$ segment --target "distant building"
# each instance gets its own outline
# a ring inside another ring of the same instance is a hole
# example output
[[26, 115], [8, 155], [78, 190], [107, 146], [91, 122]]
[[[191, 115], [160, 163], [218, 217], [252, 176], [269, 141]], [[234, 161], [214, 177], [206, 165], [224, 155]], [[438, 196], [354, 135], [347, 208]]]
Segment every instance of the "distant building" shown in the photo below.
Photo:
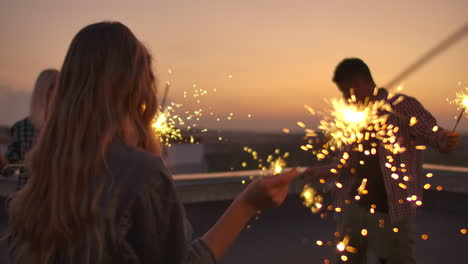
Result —
[[207, 163], [205, 157], [205, 148], [203, 144], [197, 144], [179, 143], [177, 144], [172, 144], [172, 146], [167, 148], [165, 158], [164, 158], [166, 165], [172, 173], [182, 174], [189, 173], [198, 173], [207, 172]]

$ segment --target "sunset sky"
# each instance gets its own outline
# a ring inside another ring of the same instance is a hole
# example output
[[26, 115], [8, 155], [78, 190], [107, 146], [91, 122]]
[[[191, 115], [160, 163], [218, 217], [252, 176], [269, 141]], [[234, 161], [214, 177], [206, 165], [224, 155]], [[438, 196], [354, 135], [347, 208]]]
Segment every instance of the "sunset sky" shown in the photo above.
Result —
[[[116, 20], [124, 23], [148, 46], [156, 59], [155, 68], [161, 84], [171, 80], [170, 98], [184, 104], [183, 91], [193, 90], [192, 85], [211, 91], [216, 88], [218, 92], [208, 94], [203, 102], [207, 108], [215, 109], [220, 115], [235, 114], [234, 121], [208, 124], [212, 128], [280, 132], [283, 127], [295, 128], [297, 120], [311, 121], [302, 105], [307, 104], [321, 110], [328, 106], [323, 99], [340, 96], [331, 80], [334, 66], [345, 57], [359, 57], [368, 63], [378, 85], [383, 85], [412, 62], [467, 21], [468, 1], [464, 0], [398, 0], [388, 1], [366, 0], [357, 1], [345, 0], [314, 1], [308, 0], [242, 0], [128, 1], [118, 0], [97, 1], [83, 0], [79, 1], [25, 0], [21, 1], [0, 1], [0, 124], [10, 125], [27, 115], [30, 95], [35, 79], [41, 70], [49, 67], [60, 68], [71, 39], [80, 29], [88, 24], [104, 20]], [[444, 127], [452, 128], [457, 110], [445, 101], [468, 84], [468, 35], [466, 37], [404, 81], [404, 92], [419, 99], [427, 109], [431, 111]], [[468, 118], [459, 125], [460, 130], [468, 132]]]

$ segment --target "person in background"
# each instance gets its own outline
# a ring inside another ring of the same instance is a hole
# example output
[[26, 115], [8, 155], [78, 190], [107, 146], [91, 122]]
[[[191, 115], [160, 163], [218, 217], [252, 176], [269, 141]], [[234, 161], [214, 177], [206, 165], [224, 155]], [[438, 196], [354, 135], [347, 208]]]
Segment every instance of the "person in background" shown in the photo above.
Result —
[[[348, 160], [336, 176], [330, 170], [337, 167], [338, 163], [308, 168], [302, 176], [306, 181], [315, 183], [320, 179], [336, 183], [337, 187], [332, 190], [333, 205], [337, 214], [342, 214], [339, 230], [341, 241], [346, 243], [339, 253], [337, 263], [367, 263], [367, 256], [370, 252], [379, 259], [380, 263], [395, 264], [404, 264], [415, 263], [415, 234], [414, 221], [417, 206], [422, 204], [423, 180], [422, 173], [423, 151], [416, 146], [429, 146], [444, 152], [451, 152], [459, 144], [459, 134], [439, 127], [435, 119], [415, 98], [400, 94], [388, 99], [388, 91], [383, 88], [377, 89], [368, 66], [359, 58], [350, 58], [344, 60], [336, 67], [333, 80], [347, 100], [354, 94], [358, 102], [385, 100], [393, 107], [387, 122], [399, 128], [396, 137], [399, 144], [407, 150], [395, 156], [377, 140], [369, 140], [363, 143], [365, 150], [375, 146], [376, 155], [367, 155], [358, 151], [350, 151]], [[368, 194], [362, 195], [357, 191], [361, 186], [365, 186]], [[415, 118], [418, 122], [411, 124], [410, 120]], [[348, 253], [348, 247], [356, 249]], [[362, 233], [365, 228], [368, 235]], [[399, 103], [394, 102], [401, 99]]]
[[214, 226], [199, 239], [192, 240], [191, 229], [176, 193], [174, 181], [161, 160], [161, 146], [150, 125], [158, 109], [155, 77], [152, 71], [152, 60], [148, 51], [126, 26], [117, 22], [101, 22], [84, 27], [72, 40], [64, 61], [53, 107], [47, 122], [26, 161], [27, 171], [31, 175], [26, 185], [13, 196], [9, 204], [9, 222], [7, 234], [12, 264], [87, 263], [162, 263], [179, 264], [216, 263], [224, 254], [253, 215], [263, 208], [279, 206], [285, 200], [290, 183], [297, 175], [295, 170], [283, 174], [263, 177], [253, 181], [237, 197]]
[[3, 155], [0, 151], [0, 173], [6, 165], [7, 163], [3, 156]]
[[15, 123], [10, 130], [12, 142], [8, 146], [5, 155], [6, 161], [8, 164], [4, 172], [5, 175], [9, 175], [13, 174], [15, 170], [19, 168], [21, 173], [24, 173], [23, 164], [26, 154], [32, 147], [39, 131], [45, 122], [48, 111], [51, 106], [51, 102], [53, 99], [54, 90], [57, 84], [59, 73], [56, 69], [47, 69], [40, 73], [36, 81], [32, 95], [30, 106], [29, 116]]

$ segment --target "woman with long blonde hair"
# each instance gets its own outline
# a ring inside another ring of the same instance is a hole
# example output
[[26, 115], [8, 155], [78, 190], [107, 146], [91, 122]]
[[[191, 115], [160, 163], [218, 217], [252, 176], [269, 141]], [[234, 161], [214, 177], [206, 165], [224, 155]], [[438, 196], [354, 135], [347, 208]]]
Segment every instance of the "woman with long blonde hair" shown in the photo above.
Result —
[[37, 142], [27, 160], [27, 168], [30, 173], [30, 181], [10, 200], [8, 236], [11, 258], [13, 264], [36, 263], [42, 264], [57, 263], [214, 263], [225, 253], [249, 219], [260, 209], [280, 205], [285, 198], [290, 182], [296, 175], [295, 171], [280, 175], [264, 177], [251, 183], [234, 201], [217, 223], [201, 238], [192, 240], [182, 205], [177, 198], [173, 182], [160, 157], [160, 148], [151, 128], [151, 122], [157, 111], [156, 83], [151, 68], [151, 57], [146, 49], [125, 25], [115, 22], [102, 22], [84, 27], [73, 39], [64, 61], [53, 107]]
[[[53, 100], [54, 91], [57, 84], [59, 73], [56, 69], [46, 69], [41, 72], [36, 80], [31, 99], [29, 114], [29, 116], [15, 123], [10, 130], [12, 142], [8, 146], [5, 156], [8, 165], [5, 167], [22, 167], [26, 154], [32, 147], [42, 126], [45, 122], [48, 111]], [[3, 174], [7, 175], [12, 174], [14, 170], [8, 170], [7, 168]]]

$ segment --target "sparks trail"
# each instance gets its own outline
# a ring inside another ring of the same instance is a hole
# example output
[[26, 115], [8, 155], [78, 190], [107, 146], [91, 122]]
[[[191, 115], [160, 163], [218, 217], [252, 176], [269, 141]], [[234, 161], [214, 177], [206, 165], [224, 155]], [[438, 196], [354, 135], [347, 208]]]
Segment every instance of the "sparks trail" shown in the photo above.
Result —
[[[258, 163], [257, 167], [262, 170], [262, 175], [267, 174], [271, 174], [275, 175], [280, 174], [287, 165], [286, 159], [289, 158], [290, 154], [288, 151], [282, 154], [280, 149], [276, 149], [274, 153], [267, 156], [267, 158], [263, 158], [259, 157], [258, 152], [248, 146], [244, 147], [244, 151], [250, 154], [253, 160]], [[248, 163], [244, 161], [241, 166], [246, 168]]]
[[465, 88], [463, 91], [459, 92], [456, 93], [456, 97], [453, 101], [449, 101], [450, 104], [454, 104], [457, 105], [457, 109], [461, 112], [456, 120], [456, 123], [453, 129], [453, 131], [455, 131], [460, 121], [464, 114], [468, 114], [468, 88]]
[[435, 46], [401, 72], [394, 78], [390, 81], [384, 87], [389, 89], [394, 86], [397, 85], [417, 70], [426, 64], [432, 59], [443, 52], [462, 39], [468, 32], [468, 21], [463, 26], [458, 29], [452, 34], [442, 41]]

